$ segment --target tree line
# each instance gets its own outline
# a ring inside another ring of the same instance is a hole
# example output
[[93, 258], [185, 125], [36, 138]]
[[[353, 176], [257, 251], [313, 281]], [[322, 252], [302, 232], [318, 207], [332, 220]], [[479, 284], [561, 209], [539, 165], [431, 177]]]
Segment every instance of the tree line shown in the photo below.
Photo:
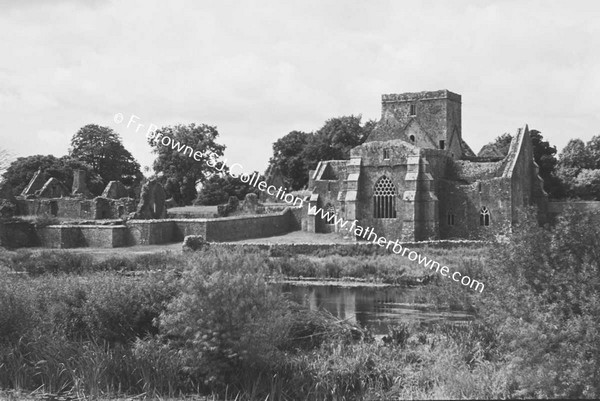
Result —
[[[532, 140], [534, 159], [539, 167], [539, 175], [544, 181], [544, 188], [551, 199], [590, 200], [600, 200], [600, 135], [594, 136], [586, 143], [580, 139], [571, 139], [559, 154], [556, 147], [545, 141], [540, 131], [532, 129], [530, 135]], [[502, 155], [506, 155], [512, 139], [510, 134], [506, 133], [496, 138], [491, 144], [484, 146], [484, 148], [491, 145]]]
[[[78, 130], [71, 139], [71, 145], [66, 155], [59, 157], [51, 155], [36, 155], [18, 158], [9, 163], [10, 155], [5, 151], [0, 150], [0, 171], [4, 169], [2, 185], [10, 187], [15, 195], [20, 194], [37, 170], [41, 170], [45, 178], [55, 177], [69, 187], [73, 184], [73, 170], [85, 170], [87, 174], [87, 185], [93, 195], [97, 197], [111, 180], [118, 180], [130, 188], [138, 187], [144, 178], [139, 164], [123, 144], [120, 136], [110, 128], [89, 124]], [[363, 143], [376, 125], [376, 121], [370, 120], [363, 123], [360, 114], [327, 119], [321, 128], [313, 132], [292, 131], [273, 143], [273, 152], [264, 176], [269, 180], [280, 179], [288, 190], [304, 190], [308, 183], [309, 171], [315, 169], [320, 160], [349, 160], [351, 149]], [[155, 157], [152, 167], [154, 175], [164, 186], [168, 196], [180, 205], [200, 204], [205, 205], [216, 205], [224, 203], [232, 196], [242, 200], [247, 193], [256, 193], [257, 189], [229, 175], [227, 167], [214, 167], [187, 157], [171, 147], [162, 146], [148, 138], [148, 143]], [[552, 199], [569, 199], [600, 200], [600, 134], [586, 143], [579, 139], [572, 139], [559, 155], [556, 148], [546, 141], [539, 130], [531, 130], [534, 158], [539, 167], [539, 174], [543, 178], [546, 191]], [[155, 132], [170, 137], [205, 154], [210, 153], [222, 158], [226, 147], [219, 142], [219, 133], [216, 127], [205, 124], [164, 126]], [[507, 155], [512, 138], [511, 134], [503, 134], [481, 150], [492, 146], [498, 154]], [[198, 193], [197, 188], [200, 182], [202, 189]]]

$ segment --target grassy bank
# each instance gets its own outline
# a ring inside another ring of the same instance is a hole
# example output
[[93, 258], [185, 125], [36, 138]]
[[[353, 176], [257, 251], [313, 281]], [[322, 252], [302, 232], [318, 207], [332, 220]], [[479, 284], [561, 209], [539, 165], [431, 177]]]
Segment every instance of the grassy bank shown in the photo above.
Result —
[[152, 398], [204, 395], [218, 399], [295, 399], [514, 398], [594, 398], [600, 395], [600, 356], [597, 345], [600, 340], [600, 300], [597, 290], [600, 285], [600, 230], [574, 214], [563, 218], [554, 230], [545, 230], [528, 223], [517, 229], [510, 243], [479, 249], [422, 249], [423, 254], [487, 282], [482, 295], [436, 276], [422, 289], [429, 302], [439, 306], [451, 303], [476, 310], [481, 320], [461, 327], [445, 324], [422, 326], [403, 323], [392, 327], [382, 341], [375, 341], [368, 331], [319, 312], [309, 311], [290, 301], [268, 281], [279, 276], [356, 277], [376, 281], [393, 280], [419, 272], [407, 259], [383, 255], [270, 257], [260, 252], [201, 252], [179, 255], [166, 254], [97, 260], [87, 255], [63, 252], [2, 252], [0, 258], [0, 387], [5, 391], [33, 391], [93, 398], [138, 396]]

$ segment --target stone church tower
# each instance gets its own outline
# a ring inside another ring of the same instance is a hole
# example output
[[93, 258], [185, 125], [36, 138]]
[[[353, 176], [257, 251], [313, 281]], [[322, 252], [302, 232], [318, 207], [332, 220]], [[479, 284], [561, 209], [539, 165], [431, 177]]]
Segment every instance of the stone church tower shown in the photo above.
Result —
[[511, 226], [518, 218], [518, 210], [526, 205], [537, 204], [542, 215], [547, 208], [547, 196], [542, 188], [543, 183], [538, 175], [527, 127], [518, 131], [512, 143], [508, 155], [494, 158], [478, 158], [462, 139], [461, 120], [461, 96], [445, 89], [440, 91], [382, 95], [382, 112], [381, 119], [365, 142], [351, 150], [350, 160], [321, 161], [309, 177], [309, 188], [312, 192], [304, 226], [308, 231], [317, 232], [343, 231], [340, 225], [325, 219], [311, 208], [319, 208], [347, 221], [357, 221], [361, 227], [372, 227], [373, 231], [389, 240], [414, 241], [444, 238], [478, 238], [509, 232]]

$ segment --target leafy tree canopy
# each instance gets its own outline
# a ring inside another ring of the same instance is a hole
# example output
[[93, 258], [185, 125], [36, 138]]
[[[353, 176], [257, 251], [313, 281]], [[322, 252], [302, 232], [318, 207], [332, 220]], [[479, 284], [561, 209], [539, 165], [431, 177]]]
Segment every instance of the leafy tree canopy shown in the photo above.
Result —
[[69, 155], [91, 166], [92, 171], [99, 175], [102, 179], [105, 185], [112, 180], [119, 180], [124, 184], [130, 186], [141, 181], [143, 176], [140, 170], [140, 166], [128, 150], [124, 148], [120, 136], [111, 129], [93, 124], [89, 124], [81, 128], [73, 137], [71, 141], [71, 147]]
[[303, 152], [307, 145], [310, 138], [310, 134], [299, 131], [293, 131], [278, 140], [273, 144], [273, 155], [270, 160], [269, 167], [266, 174], [269, 178], [276, 171], [284, 177], [285, 183], [295, 189], [301, 188], [306, 184], [308, 176], [308, 172], [303, 154]]
[[[210, 176], [220, 171], [221, 163], [212, 167], [206, 162], [213, 157], [222, 157], [226, 146], [217, 143], [218, 132], [216, 127], [203, 124], [197, 125], [193, 123], [189, 125], [180, 125], [163, 127], [156, 131], [154, 138], [149, 138], [148, 142], [157, 156], [153, 165], [154, 171], [163, 178], [164, 183], [168, 183], [165, 188], [168, 196], [172, 197], [178, 204], [191, 204], [197, 195], [196, 186], [197, 181], [204, 182]], [[170, 137], [172, 143], [168, 146], [162, 145], [160, 135]], [[190, 151], [184, 150], [188, 145], [194, 152], [190, 158]]]
[[564, 192], [564, 187], [559, 179], [555, 176], [555, 171], [558, 161], [556, 157], [557, 151], [556, 146], [551, 146], [549, 142], [545, 141], [540, 131], [533, 129], [529, 131], [532, 142], [533, 152], [535, 161], [539, 167], [539, 175], [544, 181], [544, 188], [551, 198], [558, 198], [563, 196]]
[[560, 154], [556, 174], [565, 187], [564, 196], [589, 200], [600, 200], [600, 136], [594, 136], [586, 145], [581, 139], [574, 139], [570, 141]]
[[574, 168], [577, 173], [582, 169], [591, 168], [593, 167], [592, 155], [590, 153], [584, 142], [580, 139], [571, 139], [562, 151], [560, 155], [560, 165], [564, 168]]
[[595, 135], [597, 136], [592, 137], [590, 141], [587, 143], [586, 147], [590, 154], [591, 161], [590, 159], [591, 168], [600, 169], [600, 135]]
[[12, 157], [10, 153], [4, 149], [0, 149], [0, 174], [4, 173], [5, 170], [9, 167]]
[[362, 117], [353, 115], [329, 119], [316, 133], [307, 133], [299, 131], [293, 131], [281, 138], [273, 144], [273, 156], [270, 160], [269, 167], [266, 174], [271, 180], [273, 172], [278, 171], [283, 177], [286, 187], [296, 190], [304, 187], [308, 182], [308, 176], [309, 170], [314, 169], [320, 160], [341, 160], [349, 158], [351, 149], [363, 143], [375, 126], [376, 121], [368, 121], [363, 125], [361, 121]]
[[[256, 195], [260, 195], [260, 190], [252, 186], [247, 183], [243, 183], [239, 177], [233, 177], [227, 174], [215, 174], [206, 181], [194, 203], [200, 205], [218, 205], [226, 203], [230, 196], [234, 196], [241, 200], [243, 200], [248, 193], [255, 193]], [[264, 180], [264, 177], [260, 176], [258, 180]]]

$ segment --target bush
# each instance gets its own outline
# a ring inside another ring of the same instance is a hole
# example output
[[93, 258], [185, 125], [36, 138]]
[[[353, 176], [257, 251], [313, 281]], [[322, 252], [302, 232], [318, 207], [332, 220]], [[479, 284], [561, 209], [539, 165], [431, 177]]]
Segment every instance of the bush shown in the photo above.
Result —
[[600, 227], [594, 223], [600, 216], [568, 212], [561, 215], [554, 229], [539, 228], [531, 216], [518, 228], [508, 244], [496, 247], [488, 274], [482, 313], [491, 327], [496, 327], [500, 344], [499, 350], [512, 364], [517, 387], [513, 396], [517, 397], [556, 398], [600, 398], [600, 355], [596, 347], [600, 340], [600, 293]]
[[68, 273], [81, 274], [92, 269], [93, 259], [89, 254], [61, 251], [49, 251], [45, 250], [37, 253], [25, 250], [20, 250], [9, 256], [9, 264], [14, 271], [27, 273], [34, 276], [48, 273], [49, 274]]
[[283, 343], [286, 337], [289, 318], [285, 300], [276, 288], [268, 284], [266, 278], [267, 271], [264, 258], [256, 255], [245, 255], [241, 252], [223, 253], [210, 251], [191, 259], [191, 268], [182, 276], [183, 292], [170, 303], [160, 319], [160, 328], [173, 348], [180, 349], [180, 355], [185, 361], [186, 370], [192, 379], [215, 391], [223, 391], [228, 385], [241, 388], [257, 379], [257, 373], [268, 369], [279, 360], [278, 345]]

